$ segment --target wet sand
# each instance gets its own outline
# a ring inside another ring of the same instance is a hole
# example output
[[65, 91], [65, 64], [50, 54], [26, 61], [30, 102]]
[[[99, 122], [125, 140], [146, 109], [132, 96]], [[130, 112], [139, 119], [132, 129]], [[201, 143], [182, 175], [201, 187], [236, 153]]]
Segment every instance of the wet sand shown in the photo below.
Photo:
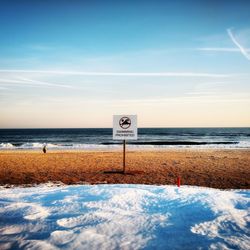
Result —
[[179, 150], [139, 151], [131, 151], [127, 152], [126, 160], [127, 164], [126, 169], [127, 174], [113, 173], [109, 173], [109, 171], [118, 170], [122, 170], [122, 152], [116, 151], [109, 152], [91, 151], [54, 151], [44, 154], [39, 151], [0, 151], [0, 185], [11, 184], [17, 185], [28, 184], [36, 184], [49, 182], [62, 182], [66, 184], [87, 183], [91, 184], [110, 183], [156, 184], [159, 185], [169, 185], [176, 184], [177, 177], [180, 176], [182, 185], [192, 185], [225, 189], [250, 189], [250, 150], [190, 150], [183, 149]]

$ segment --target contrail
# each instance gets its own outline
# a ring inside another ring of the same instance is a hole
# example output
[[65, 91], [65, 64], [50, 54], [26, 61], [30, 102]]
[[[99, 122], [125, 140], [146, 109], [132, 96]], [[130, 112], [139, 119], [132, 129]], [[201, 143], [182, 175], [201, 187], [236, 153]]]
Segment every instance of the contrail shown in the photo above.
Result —
[[247, 49], [246, 49], [237, 41], [232, 32], [231, 29], [227, 29], [227, 32], [233, 43], [239, 48], [240, 52], [244, 55], [247, 60], [250, 60], [250, 56], [247, 51]]

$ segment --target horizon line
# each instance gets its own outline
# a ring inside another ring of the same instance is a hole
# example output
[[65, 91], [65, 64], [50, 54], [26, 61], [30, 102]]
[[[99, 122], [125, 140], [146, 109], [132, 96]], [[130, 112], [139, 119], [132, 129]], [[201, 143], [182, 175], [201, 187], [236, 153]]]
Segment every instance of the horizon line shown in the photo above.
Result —
[[[3, 129], [113, 129], [113, 127], [43, 127], [26, 127], [24, 128], [0, 128], [0, 130]], [[186, 126], [166, 127], [158, 126], [160, 127], [155, 126], [151, 127], [138, 127], [138, 129], [151, 128], [250, 128], [250, 124], [249, 126], [208, 126], [210, 127], [202, 126]]]

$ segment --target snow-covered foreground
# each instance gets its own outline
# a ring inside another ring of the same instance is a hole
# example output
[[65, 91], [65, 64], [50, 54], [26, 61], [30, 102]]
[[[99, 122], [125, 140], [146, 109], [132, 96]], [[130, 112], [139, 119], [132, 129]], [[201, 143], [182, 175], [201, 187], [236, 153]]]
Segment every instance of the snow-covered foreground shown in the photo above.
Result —
[[44, 185], [43, 186], [28, 188], [0, 189], [0, 249], [18, 248], [32, 249], [161, 249], [249, 249], [250, 245], [249, 228], [250, 222], [249, 215], [250, 191], [224, 191], [213, 189], [183, 186], [179, 189], [173, 186], [116, 185], [72, 186], [51, 187]]

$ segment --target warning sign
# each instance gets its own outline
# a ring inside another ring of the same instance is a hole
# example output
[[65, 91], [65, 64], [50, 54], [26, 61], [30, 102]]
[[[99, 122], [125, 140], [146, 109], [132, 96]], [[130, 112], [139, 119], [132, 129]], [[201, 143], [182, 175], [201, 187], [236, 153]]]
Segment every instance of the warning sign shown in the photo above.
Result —
[[137, 115], [114, 115], [113, 118], [113, 139], [116, 140], [137, 140]]

